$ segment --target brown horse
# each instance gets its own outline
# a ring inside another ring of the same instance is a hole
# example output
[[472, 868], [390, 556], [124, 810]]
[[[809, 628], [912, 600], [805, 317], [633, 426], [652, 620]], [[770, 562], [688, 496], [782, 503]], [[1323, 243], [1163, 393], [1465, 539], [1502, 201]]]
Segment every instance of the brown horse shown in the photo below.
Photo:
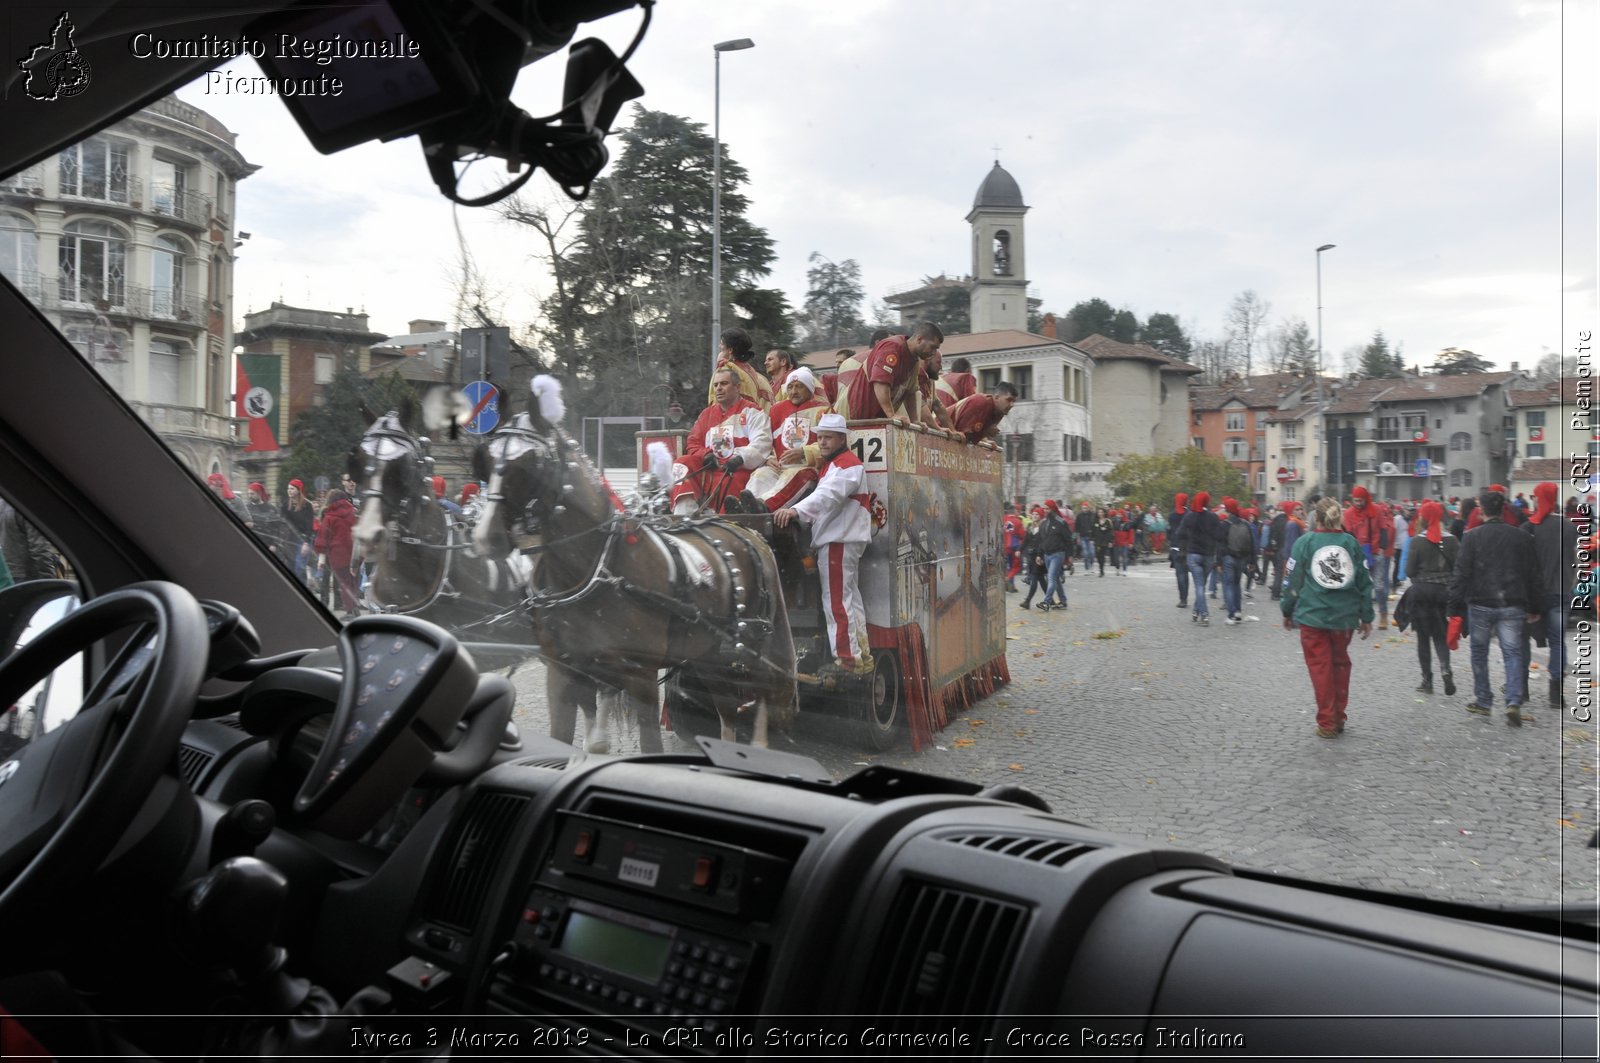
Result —
[[528, 570], [523, 560], [487, 560], [474, 555], [465, 526], [455, 523], [437, 501], [427, 479], [423, 444], [406, 423], [410, 409], [378, 417], [351, 453], [349, 473], [360, 486], [361, 508], [354, 535], [367, 560], [374, 564], [365, 603], [378, 611], [415, 615], [442, 625], [464, 638], [488, 641], [513, 641], [527, 632], [520, 611]]
[[535, 633], [549, 666], [548, 687], [553, 737], [570, 742], [577, 708], [591, 706], [596, 683], [618, 687], [640, 722], [641, 748], [647, 753], [661, 750], [657, 672], [676, 668], [693, 675], [708, 693], [721, 721], [721, 738], [733, 742], [740, 707], [754, 702], [753, 743], [766, 746], [768, 721], [786, 728], [797, 707], [793, 646], [776, 563], [768, 544], [757, 533], [719, 519], [684, 519], [625, 513], [577, 444], [558, 427], [560, 414], [549, 407], [519, 416], [474, 455], [475, 475], [488, 480], [484, 511], [474, 533], [474, 544], [485, 557], [501, 555], [518, 539], [532, 542], [538, 558], [528, 592]]

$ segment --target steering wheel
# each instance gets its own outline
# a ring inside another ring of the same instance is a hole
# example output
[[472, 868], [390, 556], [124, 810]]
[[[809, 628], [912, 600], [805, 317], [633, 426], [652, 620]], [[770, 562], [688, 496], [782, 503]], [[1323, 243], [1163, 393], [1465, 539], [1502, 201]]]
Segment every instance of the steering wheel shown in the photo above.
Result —
[[0, 706], [10, 706], [36, 683], [96, 641], [133, 625], [144, 625], [134, 638], [140, 643], [153, 634], [153, 656], [121, 697], [81, 709], [72, 719], [29, 743], [0, 765], [0, 926], [17, 925], [20, 919], [37, 920], [39, 907], [64, 882], [76, 882], [100, 865], [132, 823], [161, 774], [172, 763], [180, 737], [196, 703], [204, 676], [209, 644], [205, 615], [194, 597], [173, 583], [154, 581], [134, 584], [86, 602], [0, 663]]

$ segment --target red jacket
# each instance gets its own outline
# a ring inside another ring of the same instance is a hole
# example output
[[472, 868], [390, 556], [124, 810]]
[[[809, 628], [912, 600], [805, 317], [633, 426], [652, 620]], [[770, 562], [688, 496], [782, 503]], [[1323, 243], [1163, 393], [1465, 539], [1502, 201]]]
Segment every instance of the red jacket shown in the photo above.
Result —
[[353, 531], [357, 518], [356, 510], [348, 499], [339, 499], [325, 508], [314, 545], [315, 551], [320, 554], [326, 554], [330, 565], [336, 568], [349, 566], [353, 555]]

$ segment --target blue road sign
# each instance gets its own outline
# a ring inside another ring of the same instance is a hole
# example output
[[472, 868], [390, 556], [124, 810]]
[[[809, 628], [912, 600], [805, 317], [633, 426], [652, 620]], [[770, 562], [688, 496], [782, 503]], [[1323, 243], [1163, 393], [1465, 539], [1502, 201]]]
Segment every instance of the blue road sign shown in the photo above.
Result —
[[1426, 458], [1418, 458], [1415, 462], [1414, 476], [1419, 477], [1427, 477], [1431, 475], [1431, 460]]
[[465, 431], [472, 434], [486, 434], [493, 431], [499, 422], [498, 401], [498, 393], [494, 387], [486, 381], [475, 381], [463, 387], [463, 394], [472, 413], [464, 426]]

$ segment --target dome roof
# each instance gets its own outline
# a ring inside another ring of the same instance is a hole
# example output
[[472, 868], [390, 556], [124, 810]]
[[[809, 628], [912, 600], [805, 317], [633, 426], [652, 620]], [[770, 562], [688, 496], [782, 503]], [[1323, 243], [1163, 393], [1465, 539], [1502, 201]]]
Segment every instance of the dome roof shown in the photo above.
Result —
[[1004, 207], [1019, 208], [1025, 206], [1021, 191], [1015, 179], [996, 162], [993, 169], [989, 172], [978, 190], [973, 204], [974, 208], [991, 207]]

